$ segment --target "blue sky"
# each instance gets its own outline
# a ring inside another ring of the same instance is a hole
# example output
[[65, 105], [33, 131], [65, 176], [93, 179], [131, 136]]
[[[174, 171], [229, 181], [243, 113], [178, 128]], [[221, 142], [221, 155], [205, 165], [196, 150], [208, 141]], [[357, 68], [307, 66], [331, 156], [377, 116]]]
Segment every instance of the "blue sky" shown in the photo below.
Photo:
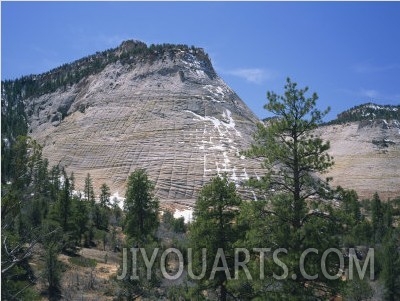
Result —
[[306, 85], [320, 96], [318, 105], [322, 110], [329, 105], [332, 109], [327, 119], [335, 118], [336, 114], [352, 106], [371, 101], [380, 104], [400, 104], [400, 2], [6, 2], [2, 1], [1, 6], [1, 79], [12, 79], [24, 75], [40, 73], [90, 54], [118, 46], [123, 40], [137, 39], [148, 43], [176, 43], [192, 45], [204, 48], [209, 54], [217, 72], [237, 93], [259, 117], [271, 116], [263, 108], [268, 90], [282, 93], [286, 77], [290, 77], [302, 87]]

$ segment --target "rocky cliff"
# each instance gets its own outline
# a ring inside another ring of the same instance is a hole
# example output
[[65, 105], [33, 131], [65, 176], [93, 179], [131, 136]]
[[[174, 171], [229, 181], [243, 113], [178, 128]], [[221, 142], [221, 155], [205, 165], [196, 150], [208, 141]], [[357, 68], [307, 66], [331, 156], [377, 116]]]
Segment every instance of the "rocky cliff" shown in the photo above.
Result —
[[[260, 175], [259, 164], [240, 155], [239, 151], [247, 148], [251, 142], [251, 137], [258, 119], [240, 99], [215, 72], [208, 57], [202, 49], [176, 45], [152, 46], [148, 49], [142, 42], [128, 41], [117, 48], [73, 64], [74, 68], [67, 67], [68, 72], [57, 69], [44, 75], [54, 83], [70, 74], [76, 81], [53, 88], [47, 93], [35, 93], [24, 99], [28, 120], [30, 133], [43, 147], [43, 154], [53, 164], [60, 164], [75, 175], [77, 184], [82, 183], [86, 174], [90, 173], [95, 181], [95, 188], [106, 182], [113, 191], [123, 194], [127, 177], [136, 168], [145, 168], [156, 185], [156, 195], [161, 199], [194, 200], [203, 184], [212, 176], [226, 172], [230, 178], [238, 183], [250, 177]], [[83, 73], [89, 74], [79, 79], [79, 70]], [[93, 69], [94, 63], [105, 66]], [[35, 81], [43, 81], [44, 74]], [[107, 64], [104, 57], [111, 57]]]
[[337, 119], [333, 120], [330, 124], [320, 127], [316, 132], [324, 139], [330, 141], [331, 148], [329, 152], [334, 158], [335, 164], [332, 169], [327, 175], [333, 177], [333, 184], [356, 190], [361, 198], [371, 198], [374, 192], [378, 192], [383, 199], [392, 198], [400, 196], [400, 106], [383, 106], [370, 103], [358, 106], [339, 114]]
[[[75, 174], [77, 189], [81, 189], [87, 172], [91, 174], [97, 191], [101, 183], [107, 183], [113, 191], [123, 196], [127, 177], [136, 168], [145, 168], [156, 185], [156, 195], [161, 199], [192, 203], [203, 184], [216, 174], [227, 173], [229, 178], [239, 184], [250, 177], [260, 177], [263, 173], [259, 162], [241, 156], [239, 152], [249, 147], [258, 119], [216, 73], [206, 53], [200, 48], [168, 44], [148, 46], [140, 41], [126, 41], [116, 48], [97, 53], [39, 75], [33, 75], [2, 83], [2, 148], [6, 149], [6, 143], [20, 132], [24, 132], [28, 123], [30, 135], [43, 145], [43, 155], [49, 159], [51, 165], [59, 164]], [[355, 189], [362, 198], [369, 197], [377, 190], [383, 198], [400, 196], [400, 106], [379, 106], [370, 103], [355, 107], [338, 115], [337, 119], [319, 128], [315, 133], [331, 142], [331, 151], [336, 163], [328, 175], [334, 178], [333, 184]], [[241, 190], [249, 199], [253, 198], [253, 192]]]

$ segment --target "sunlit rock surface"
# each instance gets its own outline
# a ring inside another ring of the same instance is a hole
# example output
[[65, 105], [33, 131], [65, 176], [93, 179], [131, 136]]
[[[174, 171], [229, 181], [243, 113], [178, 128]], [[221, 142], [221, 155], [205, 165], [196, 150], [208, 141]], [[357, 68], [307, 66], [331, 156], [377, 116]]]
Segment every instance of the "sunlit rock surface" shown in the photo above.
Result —
[[119, 61], [109, 64], [100, 73], [86, 77], [72, 87], [26, 100], [31, 135], [44, 146], [43, 153], [52, 165], [59, 164], [65, 167], [68, 172], [74, 172], [78, 188], [83, 185], [86, 174], [90, 173], [97, 189], [103, 183], [107, 183], [113, 192], [124, 194], [126, 181], [129, 174], [137, 168], [145, 168], [156, 185], [156, 194], [160, 199], [190, 201], [196, 200], [199, 190], [213, 175], [227, 173], [229, 178], [239, 184], [250, 176], [259, 177], [261, 173], [259, 162], [247, 159], [239, 153], [250, 145], [257, 118], [242, 101], [215, 72], [207, 56], [201, 49], [182, 49], [178, 47], [155, 59], [142, 59], [130, 64], [123, 64]]

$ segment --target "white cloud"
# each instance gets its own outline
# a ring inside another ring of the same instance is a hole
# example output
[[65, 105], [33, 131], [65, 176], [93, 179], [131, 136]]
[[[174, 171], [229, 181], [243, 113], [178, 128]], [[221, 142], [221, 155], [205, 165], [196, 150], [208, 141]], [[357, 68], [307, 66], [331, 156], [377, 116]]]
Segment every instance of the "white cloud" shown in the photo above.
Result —
[[380, 97], [381, 93], [380, 95], [379, 91], [372, 89], [362, 89], [360, 93], [361, 95], [362, 96], [370, 98], [376, 98]]
[[375, 73], [384, 72], [397, 69], [400, 69], [400, 65], [398, 64], [392, 64], [377, 66], [379, 65], [374, 65], [368, 62], [363, 62], [353, 66], [353, 71], [360, 74], [364, 74]]
[[267, 71], [263, 69], [255, 68], [238, 68], [240, 69], [236, 69], [226, 72], [226, 73], [243, 78], [247, 81], [253, 83], [260, 84], [265, 80], [269, 79], [272, 77], [272, 73]]

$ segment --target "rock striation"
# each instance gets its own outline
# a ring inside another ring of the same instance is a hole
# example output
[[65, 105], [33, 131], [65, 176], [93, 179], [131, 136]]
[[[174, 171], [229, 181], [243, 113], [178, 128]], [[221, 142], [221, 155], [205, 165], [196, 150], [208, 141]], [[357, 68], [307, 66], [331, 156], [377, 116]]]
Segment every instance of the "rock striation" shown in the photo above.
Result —
[[[238, 183], [252, 176], [257, 177], [262, 174], [259, 162], [247, 159], [239, 153], [250, 145], [258, 119], [241, 100], [216, 73], [203, 49], [176, 45], [167, 45], [145, 49], [142, 42], [127, 41], [117, 48], [109, 51], [107, 55], [113, 58], [102, 70], [84, 77], [74, 84], [61, 87], [50, 93], [28, 97], [25, 101], [30, 133], [43, 147], [43, 153], [53, 165], [60, 164], [75, 175], [77, 184], [83, 183], [85, 175], [90, 172], [96, 188], [106, 182], [114, 192], [124, 193], [127, 176], [136, 168], [145, 168], [156, 185], [156, 195], [162, 200], [194, 201], [200, 188], [214, 175], [226, 173], [230, 179]], [[144, 50], [138, 54], [137, 48]]]
[[[29, 127], [29, 134], [43, 146], [43, 154], [53, 166], [59, 164], [75, 174], [77, 190], [82, 188], [86, 175], [90, 172], [97, 192], [102, 183], [107, 183], [113, 192], [123, 196], [128, 175], [136, 168], [145, 168], [156, 185], [156, 194], [160, 199], [192, 204], [202, 186], [213, 176], [224, 173], [238, 184], [239, 190], [247, 199], [256, 199], [254, 192], [243, 189], [239, 184], [251, 177], [261, 177], [264, 172], [259, 161], [243, 157], [239, 152], [250, 147], [258, 119], [235, 93], [216, 73], [206, 53], [200, 48], [168, 44], [148, 46], [140, 41], [125, 41], [119, 47], [94, 54], [40, 75], [27, 76], [17, 80], [2, 82], [2, 121], [3, 149], [18, 132], [25, 132], [26, 120]], [[317, 129], [315, 134], [331, 142], [331, 154], [335, 159], [335, 165], [326, 176], [333, 176], [333, 184], [356, 190], [362, 198], [369, 198], [376, 190], [383, 198], [400, 196], [400, 106], [383, 106], [370, 103], [349, 109], [339, 115], [337, 119]]]
[[[378, 192], [382, 199], [393, 198], [400, 196], [400, 122], [396, 119], [368, 119], [364, 118], [364, 120], [348, 122], [322, 126], [316, 130], [316, 134], [321, 136], [325, 140], [329, 140], [331, 147], [329, 152], [334, 158], [335, 164], [328, 173], [323, 175], [324, 177], [329, 176], [333, 177], [332, 187], [339, 185], [346, 188], [356, 190], [360, 198], [371, 198], [375, 192]], [[373, 116], [365, 116], [369, 118]]]

